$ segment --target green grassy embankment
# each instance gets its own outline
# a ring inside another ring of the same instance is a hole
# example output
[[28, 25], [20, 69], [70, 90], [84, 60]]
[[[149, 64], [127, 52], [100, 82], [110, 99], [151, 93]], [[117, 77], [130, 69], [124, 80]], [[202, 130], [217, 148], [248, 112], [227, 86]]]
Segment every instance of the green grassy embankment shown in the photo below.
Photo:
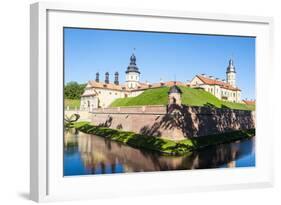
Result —
[[69, 105], [69, 109], [76, 109], [74, 108], [79, 109], [80, 107], [80, 99], [64, 99], [64, 102], [65, 110]]
[[[236, 109], [245, 110], [255, 110], [255, 105], [249, 105], [238, 103], [227, 102], [220, 100], [213, 95], [201, 89], [197, 89], [181, 86], [179, 86], [183, 93], [182, 96], [182, 104], [190, 106], [210, 106], [220, 108]], [[111, 107], [135, 106], [150, 105], [167, 105], [168, 101], [167, 97], [169, 89], [169, 87], [162, 87], [158, 88], [154, 88], [146, 90], [142, 93], [136, 97], [122, 98], [116, 99], [111, 105]]]
[[252, 138], [255, 134], [255, 129], [242, 131], [237, 131], [226, 133], [192, 138], [179, 141], [174, 141], [151, 136], [148, 136], [131, 132], [91, 125], [89, 122], [76, 122], [71, 125], [71, 127], [78, 129], [78, 130], [88, 134], [92, 134], [96, 135], [115, 141], [126, 144], [130, 146], [158, 152], [165, 155], [183, 155], [191, 153], [193, 151], [201, 149], [213, 145], [221, 144], [243, 139]]

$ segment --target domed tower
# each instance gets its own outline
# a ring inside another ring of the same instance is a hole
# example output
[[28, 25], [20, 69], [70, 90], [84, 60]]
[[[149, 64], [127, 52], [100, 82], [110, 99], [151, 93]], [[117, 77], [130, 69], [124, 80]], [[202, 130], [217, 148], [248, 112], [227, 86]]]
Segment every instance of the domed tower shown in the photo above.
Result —
[[227, 83], [228, 83], [234, 87], [236, 87], [236, 73], [234, 64], [232, 59], [230, 59], [229, 62], [229, 64], [227, 68], [226, 75]]
[[140, 73], [138, 68], [136, 64], [136, 58], [134, 54], [132, 54], [132, 56], [130, 58], [130, 63], [128, 67], [127, 66], [126, 75], [126, 84], [128, 88], [133, 89], [137, 88], [139, 84], [140, 77]]

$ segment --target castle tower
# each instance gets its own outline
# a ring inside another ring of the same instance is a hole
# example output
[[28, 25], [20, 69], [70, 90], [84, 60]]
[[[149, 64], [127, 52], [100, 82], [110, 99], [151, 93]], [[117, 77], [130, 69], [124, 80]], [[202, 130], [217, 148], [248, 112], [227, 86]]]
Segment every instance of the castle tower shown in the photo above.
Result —
[[134, 54], [132, 54], [132, 56], [130, 58], [130, 63], [128, 67], [127, 66], [126, 75], [126, 84], [128, 88], [133, 89], [137, 88], [139, 84], [140, 77], [140, 73], [138, 68], [136, 64], [136, 58]]
[[171, 87], [170, 88], [170, 89], [168, 93], [169, 100], [168, 104], [171, 105], [177, 105], [181, 106], [181, 98], [182, 92], [180, 88], [178, 86], [174, 85]]
[[229, 64], [227, 68], [226, 74], [226, 78], [227, 80], [225, 81], [234, 87], [236, 87], [236, 73], [233, 61], [231, 58], [229, 61]]

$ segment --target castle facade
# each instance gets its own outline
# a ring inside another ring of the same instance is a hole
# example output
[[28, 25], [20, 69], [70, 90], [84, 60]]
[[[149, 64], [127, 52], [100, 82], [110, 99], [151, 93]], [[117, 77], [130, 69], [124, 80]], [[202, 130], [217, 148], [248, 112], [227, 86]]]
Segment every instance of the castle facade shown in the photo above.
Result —
[[236, 85], [236, 73], [234, 64], [232, 59], [230, 59], [229, 62], [226, 73], [226, 82], [225, 80], [221, 80], [212, 76], [208, 76], [204, 74], [198, 75], [197, 75], [192, 79], [190, 83], [190, 87], [197, 88], [201, 88], [217, 97], [219, 99], [232, 102], [239, 103], [241, 102], [241, 91]]
[[118, 98], [122, 98], [133, 97], [137, 96], [147, 89], [155, 88], [165, 86], [171, 87], [175, 85], [181, 86], [185, 86], [204, 89], [206, 91], [211, 93], [220, 99], [229, 101], [234, 102], [240, 102], [241, 90], [236, 86], [235, 82], [236, 74], [234, 65], [232, 60], [229, 61], [229, 65], [227, 68], [227, 80], [226, 82], [215, 79], [212, 77], [208, 77], [205, 75], [196, 75], [190, 83], [185, 83], [177, 81], [173, 81], [154, 83], [153, 84], [140, 82], [140, 71], [136, 63], [136, 58], [134, 54], [130, 57], [130, 62], [125, 72], [126, 76], [126, 80], [124, 84], [119, 84], [119, 74], [117, 71], [114, 75], [114, 82], [111, 83], [109, 79], [109, 74], [107, 71], [105, 74], [105, 81], [101, 83], [99, 73], [96, 73], [96, 79], [88, 81], [84, 92], [81, 97], [80, 109], [90, 111], [96, 108], [105, 108], [109, 106], [112, 102]]

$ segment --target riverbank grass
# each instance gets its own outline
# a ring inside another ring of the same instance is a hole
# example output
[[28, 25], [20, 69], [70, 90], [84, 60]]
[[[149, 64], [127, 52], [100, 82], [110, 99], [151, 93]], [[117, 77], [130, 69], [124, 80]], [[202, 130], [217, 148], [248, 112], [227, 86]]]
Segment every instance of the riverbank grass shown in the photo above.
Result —
[[87, 122], [76, 122], [71, 125], [71, 127], [78, 129], [78, 130], [88, 134], [92, 134], [96, 135], [115, 141], [126, 144], [130, 146], [158, 152], [165, 155], [184, 155], [196, 150], [202, 149], [209, 146], [221, 144], [249, 138], [253, 137], [255, 134], [255, 129], [229, 132], [225, 133], [212, 135], [201, 137], [195, 137], [190, 139], [186, 139], [179, 141], [174, 141], [152, 136], [148, 136], [131, 132], [114, 129], [109, 128], [105, 127], [95, 126]]

